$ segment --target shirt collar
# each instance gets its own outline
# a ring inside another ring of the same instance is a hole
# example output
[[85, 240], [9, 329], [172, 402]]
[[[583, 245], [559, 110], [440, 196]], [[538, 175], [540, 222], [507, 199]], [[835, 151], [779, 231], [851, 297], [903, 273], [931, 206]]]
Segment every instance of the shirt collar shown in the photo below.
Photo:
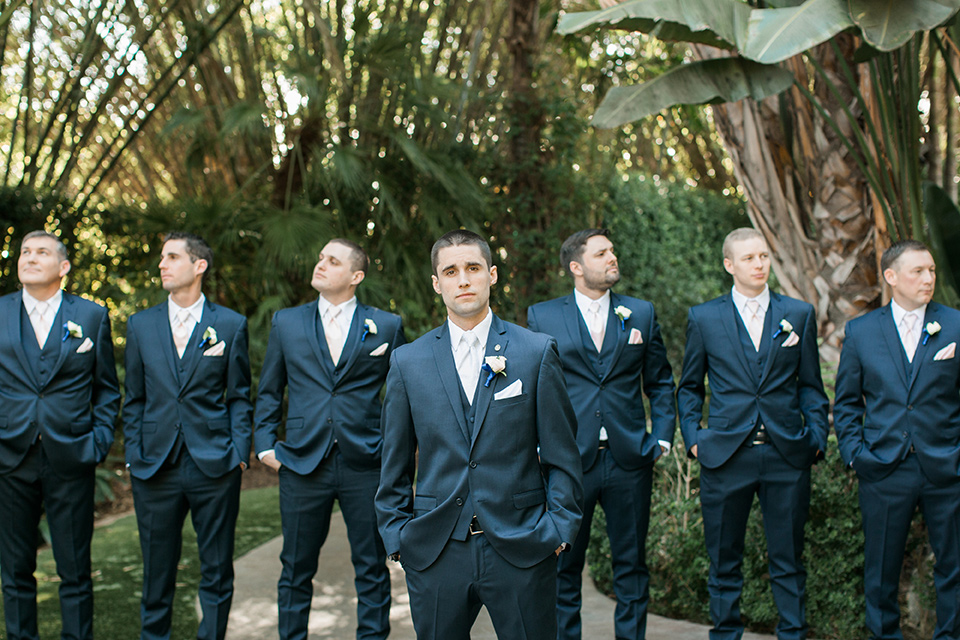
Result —
[[595, 302], [599, 302], [600, 306], [600, 313], [601, 317], [606, 316], [609, 312], [611, 301], [611, 293], [609, 289], [599, 298], [595, 300], [587, 296], [574, 288], [574, 293], [576, 304], [585, 319], [591, 305]]
[[[486, 315], [482, 321], [471, 330], [479, 340], [482, 352], [486, 353], [486, 345], [490, 328], [492, 324], [493, 313], [488, 306]], [[466, 331], [455, 324], [448, 318], [448, 322], [453, 352], [456, 353], [460, 346], [463, 335]]]
[[[22, 301], [28, 316], [32, 314], [36, 306], [40, 301], [28, 293], [26, 289], [22, 289]], [[55, 316], [62, 302], [62, 290], [58, 290], [54, 295], [46, 301]]]
[[186, 310], [191, 318], [197, 323], [201, 322], [203, 308], [205, 301], [205, 296], [202, 292], [197, 301], [188, 307], [184, 308], [179, 306], [173, 301], [172, 296], [168, 298], [168, 314], [171, 325], [175, 325], [179, 310]]
[[765, 285], [763, 291], [754, 298], [749, 298], [737, 290], [735, 285], [732, 288], [732, 298], [737, 308], [742, 314], [746, 314], [746, 303], [750, 300], [756, 300], [765, 314], [769, 306], [770, 296], [769, 286]]
[[[896, 303], [893, 299], [891, 299], [890, 306], [895, 325], [898, 329], [898, 330], [905, 315], [909, 312]], [[927, 305], [925, 304], [911, 312], [918, 315], [918, 326], [924, 321]]]
[[338, 305], [334, 305], [326, 299], [321, 294], [318, 299], [318, 310], [321, 318], [324, 318], [326, 313], [335, 307], [340, 308], [340, 319], [351, 317], [357, 305], [357, 300], [355, 296], [352, 297], [348, 300]]

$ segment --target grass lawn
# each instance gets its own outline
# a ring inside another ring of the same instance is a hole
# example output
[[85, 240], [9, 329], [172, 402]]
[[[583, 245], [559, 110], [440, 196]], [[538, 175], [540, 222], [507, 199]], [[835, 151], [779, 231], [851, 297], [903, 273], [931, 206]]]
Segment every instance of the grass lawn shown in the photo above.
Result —
[[[143, 569], [135, 517], [130, 514], [95, 530], [92, 545], [92, 562], [95, 597], [94, 632], [96, 638], [132, 640], [139, 636], [139, 614]], [[277, 486], [242, 491], [236, 535], [235, 558], [240, 556], [281, 533]], [[200, 570], [194, 531], [189, 516], [183, 530], [183, 550], [180, 562], [174, 608], [172, 638], [195, 638], [197, 622], [195, 603], [200, 576]], [[52, 552], [46, 548], [38, 554], [37, 578], [40, 637], [57, 639], [60, 635], [60, 615], [57, 591], [58, 583]], [[5, 627], [0, 623], [0, 638], [6, 638]]]

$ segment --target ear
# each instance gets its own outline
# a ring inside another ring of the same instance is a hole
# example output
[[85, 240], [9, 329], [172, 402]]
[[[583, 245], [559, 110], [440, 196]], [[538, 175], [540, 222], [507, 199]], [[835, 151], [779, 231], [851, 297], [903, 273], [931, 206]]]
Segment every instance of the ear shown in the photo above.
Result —
[[730, 259], [726, 258], [724, 258], [723, 263], [725, 269], [729, 274], [733, 275], [734, 272], [733, 267], [733, 263]]
[[207, 261], [203, 259], [199, 259], [194, 263], [195, 269], [195, 274], [198, 275], [204, 274], [207, 271], [208, 265]]
[[60, 262], [59, 277], [61, 278], [65, 277], [69, 273], [71, 269], [71, 263], [65, 260]]
[[364, 280], [365, 276], [365, 272], [361, 271], [355, 271], [352, 277], [350, 282], [350, 286], [356, 287]]
[[583, 269], [581, 264], [575, 261], [570, 261], [568, 267], [572, 275], [576, 277], [583, 277]]
[[439, 295], [442, 295], [439, 283], [439, 281], [436, 275], [432, 275], [432, 282], [434, 291]]
[[892, 268], [887, 268], [883, 273], [884, 279], [889, 286], [893, 287], [897, 284], [898, 278], [897, 272]]
[[498, 274], [497, 267], [493, 265], [490, 269], [491, 279], [491, 285], [496, 284], [498, 279]]

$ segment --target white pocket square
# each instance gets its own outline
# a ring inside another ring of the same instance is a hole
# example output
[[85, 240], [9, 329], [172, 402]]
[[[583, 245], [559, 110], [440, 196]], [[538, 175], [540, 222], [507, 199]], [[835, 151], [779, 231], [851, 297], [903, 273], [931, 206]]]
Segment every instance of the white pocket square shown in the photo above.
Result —
[[641, 331], [635, 328], [631, 328], [628, 340], [628, 345], [638, 345], [643, 344], [643, 341]]
[[518, 396], [522, 394], [522, 381], [518, 379], [494, 395], [494, 400], [503, 400]]
[[375, 357], [384, 355], [388, 349], [389, 343], [383, 343], [375, 349], [368, 354]]
[[956, 347], [956, 342], [953, 342], [938, 351], [934, 357], [934, 361], [939, 361], [951, 359], [955, 357]]
[[203, 357], [210, 356], [223, 356], [225, 349], [225, 342], [221, 341], [215, 345], [203, 352]]
[[93, 348], [94, 344], [92, 340], [87, 336], [75, 352], [79, 354], [89, 352]]
[[792, 331], [784, 341], [781, 347], [790, 347], [794, 346], [800, 342], [799, 335]]

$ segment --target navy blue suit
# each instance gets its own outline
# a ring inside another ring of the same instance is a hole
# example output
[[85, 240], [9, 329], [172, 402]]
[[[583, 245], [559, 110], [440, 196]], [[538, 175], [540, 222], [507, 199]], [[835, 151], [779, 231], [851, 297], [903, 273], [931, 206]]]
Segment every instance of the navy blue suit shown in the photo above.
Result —
[[[202, 616], [197, 638], [204, 640], [224, 638], [233, 592], [233, 547], [236, 518], [239, 508], [240, 464], [250, 461], [252, 414], [247, 326], [244, 316], [207, 300], [181, 359], [177, 357], [166, 302], [130, 317], [127, 329], [125, 400], [123, 414], [126, 460], [130, 471], [144, 563], [144, 585], [141, 606], [142, 640], [169, 638], [177, 567], [181, 551], [181, 529], [189, 510], [197, 537], [201, 566], [200, 601]], [[209, 327], [216, 331], [217, 343], [203, 342]]]
[[[609, 314], [601, 351], [596, 350], [573, 294], [529, 307], [527, 317], [529, 329], [553, 336], [557, 341], [567, 389], [577, 416], [577, 439], [584, 475], [584, 520], [571, 553], [561, 555], [558, 564], [558, 637], [569, 640], [580, 639], [581, 578], [590, 535], [590, 523], [598, 501], [605, 511], [611, 548], [617, 606], [615, 613], [615, 637], [644, 639], [649, 595], [649, 576], [645, 556], [645, 543], [649, 520], [653, 463], [660, 454], [659, 440], [672, 444], [676, 425], [674, 382], [652, 303], [611, 293]], [[643, 394], [650, 398], [652, 431], [647, 433]], [[614, 310], [621, 305], [631, 311], [623, 323]], [[631, 330], [640, 331], [640, 343], [628, 344]], [[600, 427], [605, 428], [609, 442], [600, 450]]]
[[[743, 581], [741, 569], [746, 523], [755, 494], [759, 497], [764, 516], [770, 566], [771, 587], [781, 617], [776, 632], [781, 639], [805, 638], [807, 630], [805, 615], [805, 571], [802, 564], [803, 530], [809, 509], [810, 467], [826, 450], [828, 401], [824, 392], [820, 372], [815, 314], [812, 305], [771, 292], [759, 351], [755, 349], [730, 293], [689, 310], [685, 357], [677, 395], [681, 430], [688, 450], [697, 444], [701, 471], [701, 499], [707, 550], [711, 561], [709, 582], [710, 608], [714, 626], [710, 633], [712, 640], [740, 638], [744, 632], [738, 604]], [[711, 396], [706, 427], [701, 425], [705, 395], [704, 377], [709, 377]], [[771, 443], [752, 445], [759, 426], [763, 425]], [[792, 332], [781, 330], [781, 319], [791, 324], [798, 343], [786, 347]]]
[[[556, 548], [575, 539], [581, 520], [581, 467], [575, 441], [575, 417], [564, 387], [559, 357], [553, 340], [493, 317], [486, 345], [486, 356], [505, 356], [505, 375], [496, 375], [485, 387], [486, 373], [481, 373], [472, 405], [465, 398], [454, 361], [447, 323], [393, 353], [382, 417], [384, 444], [381, 482], [376, 499], [380, 528], [388, 553], [398, 553], [406, 571], [414, 624], [420, 640], [465, 640], [482, 604], [487, 606], [499, 638], [555, 638]], [[523, 391], [517, 395], [494, 400], [494, 396], [519, 380]], [[468, 534], [473, 515], [484, 534]]]
[[[41, 349], [22, 302], [21, 292], [0, 297], [0, 523], [0, 561], [7, 635], [10, 640], [37, 640], [35, 568], [39, 521], [44, 509], [48, 520], [58, 575], [63, 638], [92, 639], [93, 594], [90, 560], [90, 546], [93, 530], [94, 466], [105, 459], [112, 444], [120, 398], [107, 309], [66, 292], [45, 344]], [[84, 337], [65, 336], [64, 326], [68, 321], [80, 326]]]
[[934, 577], [937, 593], [937, 623], [934, 639], [960, 638], [960, 438], [960, 357], [934, 360], [941, 351], [960, 342], [960, 312], [932, 302], [927, 307], [923, 325], [938, 322], [942, 330], [920, 340], [912, 363], [908, 362], [889, 305], [847, 322], [837, 381], [834, 417], [842, 459], [857, 472], [865, 540], [865, 573], [866, 621], [873, 638], [902, 639], [897, 595], [905, 545], [911, 519], [918, 505], [922, 510], [936, 558]]
[[[377, 528], [374, 498], [379, 480], [382, 441], [379, 423], [381, 392], [393, 350], [406, 342], [399, 316], [357, 303], [338, 365], [332, 363], [316, 301], [275, 313], [259, 386], [256, 414], [255, 442], [257, 453], [273, 449], [280, 464], [280, 502], [284, 542], [281, 558], [283, 568], [278, 587], [279, 629], [283, 640], [306, 639], [312, 592], [312, 580], [317, 570], [320, 550], [328, 532], [334, 499], [339, 502], [350, 540], [358, 597], [358, 639], [386, 638], [389, 632], [390, 582], [385, 553]], [[283, 394], [286, 386], [289, 398], [285, 441], [276, 440], [283, 415]], [[376, 334], [366, 325], [372, 320]]]

